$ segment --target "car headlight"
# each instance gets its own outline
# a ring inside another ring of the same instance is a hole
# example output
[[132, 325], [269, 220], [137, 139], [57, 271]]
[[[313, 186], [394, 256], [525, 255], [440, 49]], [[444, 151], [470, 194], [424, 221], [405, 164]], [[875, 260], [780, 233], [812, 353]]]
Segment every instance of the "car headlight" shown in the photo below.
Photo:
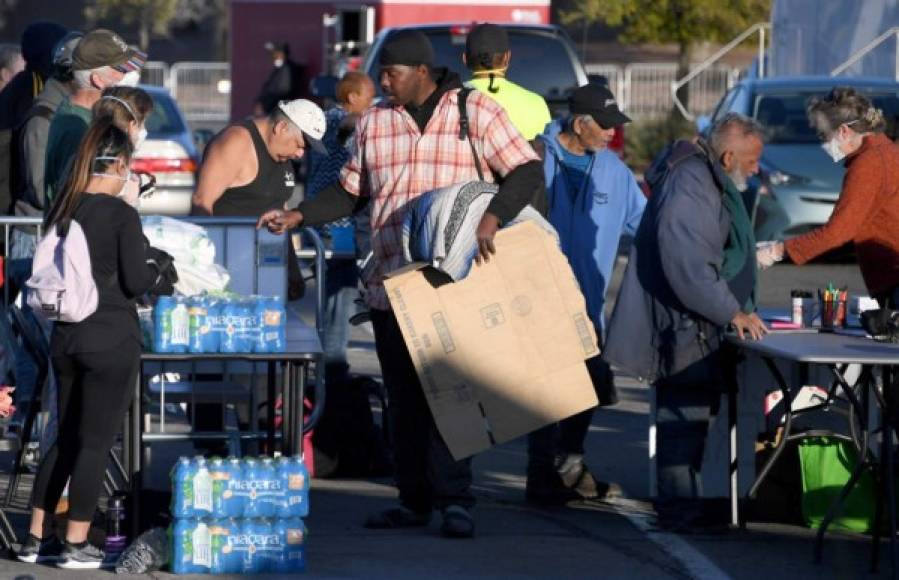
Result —
[[774, 170], [767, 174], [768, 181], [772, 186], [797, 185], [810, 181], [806, 178], [778, 170]]

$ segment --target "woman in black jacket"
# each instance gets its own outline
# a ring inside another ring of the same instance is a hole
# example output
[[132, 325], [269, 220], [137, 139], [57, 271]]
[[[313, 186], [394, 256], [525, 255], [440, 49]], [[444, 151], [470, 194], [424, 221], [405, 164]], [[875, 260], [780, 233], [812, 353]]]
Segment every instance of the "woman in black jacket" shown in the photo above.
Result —
[[[59, 432], [56, 440], [42, 461], [34, 483], [30, 534], [17, 558], [27, 562], [56, 559], [60, 567], [70, 569], [99, 568], [104, 558], [102, 550], [87, 543], [88, 530], [100, 494], [108, 454], [129, 405], [139, 367], [141, 338], [135, 300], [156, 284], [161, 272], [148, 256], [137, 211], [122, 199], [122, 193], [131, 180], [130, 164], [134, 147], [129, 135], [116, 126], [111, 116], [95, 119], [80, 146], [62, 193], [45, 220], [45, 227], [64, 231], [73, 218], [81, 226], [88, 244], [93, 275], [99, 294], [97, 310], [80, 323], [55, 323], [51, 339], [51, 359], [58, 383]], [[47, 529], [47, 514], [53, 514], [67, 481], [69, 481], [69, 518], [64, 545]]]

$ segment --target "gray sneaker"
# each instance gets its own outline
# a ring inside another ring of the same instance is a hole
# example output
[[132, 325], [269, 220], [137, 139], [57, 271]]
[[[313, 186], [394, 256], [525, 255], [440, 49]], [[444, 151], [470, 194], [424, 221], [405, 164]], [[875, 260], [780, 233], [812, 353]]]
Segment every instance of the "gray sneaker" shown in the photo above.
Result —
[[80, 548], [68, 543], [65, 544], [62, 554], [57, 564], [59, 568], [76, 570], [81, 569], [99, 569], [102, 565], [106, 556], [103, 551], [88, 542]]
[[16, 555], [17, 560], [28, 563], [33, 563], [53, 561], [57, 561], [61, 553], [63, 548], [62, 544], [55, 534], [41, 540], [29, 534], [28, 538]]

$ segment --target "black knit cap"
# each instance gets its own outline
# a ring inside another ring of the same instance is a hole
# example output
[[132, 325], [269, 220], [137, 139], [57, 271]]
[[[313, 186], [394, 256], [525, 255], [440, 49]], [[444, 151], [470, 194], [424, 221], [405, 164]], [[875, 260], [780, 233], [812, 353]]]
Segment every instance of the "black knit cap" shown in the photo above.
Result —
[[503, 27], [489, 23], [485, 23], [477, 26], [471, 30], [466, 39], [466, 54], [473, 57], [482, 54], [499, 54], [504, 53], [510, 50], [507, 31]]
[[381, 51], [379, 62], [381, 66], [388, 66], [399, 65], [406, 66], [433, 65], [434, 55], [433, 48], [430, 41], [425, 34], [419, 31], [402, 31], [390, 36]]

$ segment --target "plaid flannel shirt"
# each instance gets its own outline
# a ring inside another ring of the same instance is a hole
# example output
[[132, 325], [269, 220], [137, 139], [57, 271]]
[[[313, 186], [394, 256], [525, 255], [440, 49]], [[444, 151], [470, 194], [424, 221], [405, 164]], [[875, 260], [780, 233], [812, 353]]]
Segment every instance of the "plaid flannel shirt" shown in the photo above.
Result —
[[[441, 97], [423, 135], [411, 116], [404, 108], [382, 104], [371, 109], [359, 120], [355, 134], [354, 153], [341, 172], [340, 183], [351, 194], [371, 197], [372, 263], [365, 271], [366, 299], [371, 308], [389, 310], [389, 302], [383, 286], [385, 276], [403, 265], [402, 228], [408, 204], [424, 193], [439, 188], [479, 179], [469, 143], [459, 138], [458, 89], [452, 89]], [[468, 95], [467, 108], [471, 137], [487, 180], [493, 180], [492, 172], [502, 178], [522, 164], [539, 159], [530, 145], [512, 124], [504, 110], [493, 100], [479, 92], [473, 91]]]

